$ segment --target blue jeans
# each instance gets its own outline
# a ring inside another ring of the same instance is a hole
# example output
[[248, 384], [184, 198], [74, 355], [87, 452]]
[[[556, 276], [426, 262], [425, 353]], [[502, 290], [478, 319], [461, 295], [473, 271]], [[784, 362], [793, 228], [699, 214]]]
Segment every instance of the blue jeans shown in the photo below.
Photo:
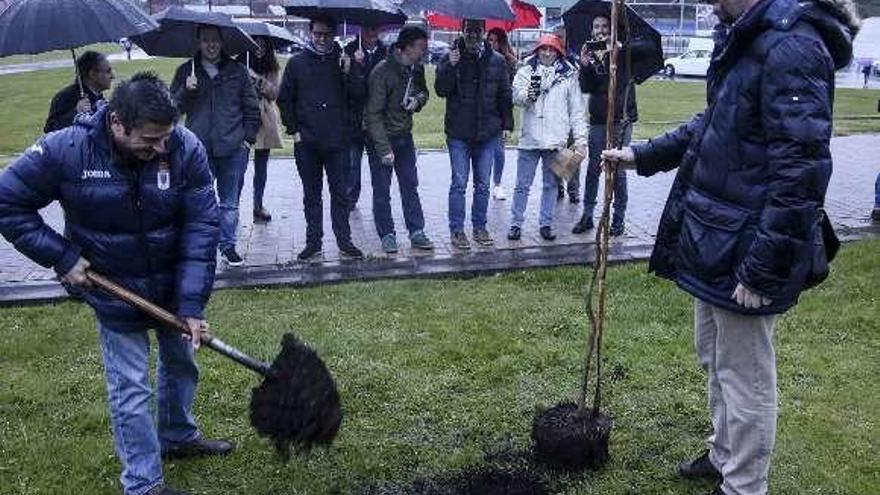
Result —
[[395, 233], [391, 209], [390, 190], [392, 174], [396, 174], [399, 188], [404, 218], [407, 229], [411, 234], [424, 229], [424, 218], [418, 190], [418, 177], [415, 147], [412, 134], [401, 136], [388, 136], [395, 158], [393, 166], [384, 165], [373, 149], [369, 151], [372, 187], [373, 191], [373, 211], [377, 232], [380, 238], [386, 235]]
[[880, 208], [880, 174], [879, 172], [875, 181], [875, 196], [874, 207], [876, 208]]
[[[601, 160], [601, 153], [606, 147], [606, 125], [590, 124], [588, 141], [588, 168], [585, 181], [584, 202], [584, 208], [583, 215], [592, 217], [597, 201], [600, 174], [602, 173]], [[624, 222], [628, 198], [626, 170], [619, 168], [615, 175], [613, 206], [613, 222]], [[628, 125], [620, 131], [621, 145], [626, 146], [631, 142], [632, 126]]]
[[234, 248], [236, 243], [236, 231], [239, 219], [239, 203], [248, 161], [248, 149], [242, 145], [239, 151], [227, 157], [208, 157], [211, 170], [215, 177], [217, 184], [217, 190], [220, 215], [220, 238], [219, 247], [221, 251], [230, 248]]
[[345, 186], [350, 208], [355, 208], [359, 199], [361, 191], [361, 181], [362, 161], [365, 148], [364, 141], [355, 138], [349, 148], [349, 161], [346, 168], [345, 179]]
[[499, 137], [493, 137], [481, 142], [469, 141], [451, 138], [447, 139], [451, 164], [452, 174], [449, 196], [449, 225], [451, 233], [464, 232], [464, 227], [466, 204], [465, 194], [467, 189], [469, 174], [473, 169], [474, 183], [474, 191], [471, 218], [474, 231], [485, 229], [487, 221], [487, 213], [489, 198], [489, 184], [494, 156]]
[[190, 344], [175, 331], [162, 329], [156, 332], [159, 351], [157, 366], [157, 402], [156, 406], [157, 427], [150, 407], [153, 396], [149, 376], [149, 362], [150, 344], [148, 331], [116, 331], [98, 322], [98, 328], [102, 351], [111, 421], [116, 452], [122, 464], [121, 480], [125, 495], [142, 495], [153, 487], [163, 483], [161, 451], [174, 445], [193, 441], [200, 435], [191, 412], [199, 375]]
[[502, 180], [504, 167], [505, 167], [505, 145], [503, 135], [499, 135], [497, 143], [497, 146], [494, 153], [493, 176], [493, 182], [495, 186], [499, 186]]
[[267, 181], [267, 167], [271, 149], [256, 149], [254, 153], [253, 200], [253, 206], [254, 212], [263, 208], [263, 201], [264, 193]]
[[514, 189], [513, 201], [511, 209], [512, 217], [511, 226], [522, 227], [524, 220], [524, 215], [527, 205], [531, 186], [533, 182], [539, 159], [542, 163], [542, 189], [539, 222], [539, 227], [548, 227], [552, 225], [553, 215], [556, 202], [558, 179], [550, 167], [558, 151], [550, 149], [539, 150], [535, 149], [520, 149], [518, 153], [516, 185]]

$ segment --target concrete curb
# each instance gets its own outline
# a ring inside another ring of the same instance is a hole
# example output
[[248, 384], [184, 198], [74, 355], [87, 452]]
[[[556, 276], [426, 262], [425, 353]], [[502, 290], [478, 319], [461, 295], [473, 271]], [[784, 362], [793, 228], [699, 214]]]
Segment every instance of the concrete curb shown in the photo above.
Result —
[[[219, 273], [215, 281], [215, 289], [271, 287], [305, 287], [325, 284], [372, 280], [459, 277], [477, 276], [519, 270], [589, 264], [595, 262], [596, 252], [594, 243], [547, 245], [522, 248], [486, 249], [452, 254], [420, 255], [405, 257], [368, 257], [364, 259], [254, 266], [241, 269], [230, 269]], [[69, 295], [57, 281], [44, 280], [0, 283], [0, 306], [8, 306], [50, 303], [69, 299]], [[651, 256], [652, 244], [629, 244], [612, 242], [609, 251], [609, 262], [616, 264], [646, 260]], [[835, 227], [842, 242], [852, 242], [880, 237], [880, 223], [858, 228]]]
[[[436, 278], [455, 276], [474, 276], [519, 270], [571, 265], [585, 265], [595, 261], [595, 245], [582, 243], [565, 245], [532, 247], [518, 249], [476, 250], [464, 253], [405, 257], [371, 258], [321, 262], [255, 266], [241, 269], [230, 269], [218, 274], [214, 284], [215, 289], [270, 287], [305, 287], [333, 283], [389, 279]], [[39, 304], [56, 302], [68, 299], [69, 295], [57, 281], [43, 280], [0, 284], [0, 306]], [[609, 262], [618, 263], [646, 260], [650, 255], [652, 245], [633, 245], [617, 244], [610, 247]]]

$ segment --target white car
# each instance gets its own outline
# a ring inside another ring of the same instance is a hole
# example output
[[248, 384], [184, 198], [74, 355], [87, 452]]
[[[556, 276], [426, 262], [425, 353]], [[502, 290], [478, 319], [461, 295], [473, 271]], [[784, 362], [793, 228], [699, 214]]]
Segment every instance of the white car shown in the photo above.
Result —
[[671, 78], [677, 75], [694, 76], [706, 77], [711, 60], [712, 50], [699, 50], [690, 50], [677, 57], [667, 59], [664, 65], [664, 74]]

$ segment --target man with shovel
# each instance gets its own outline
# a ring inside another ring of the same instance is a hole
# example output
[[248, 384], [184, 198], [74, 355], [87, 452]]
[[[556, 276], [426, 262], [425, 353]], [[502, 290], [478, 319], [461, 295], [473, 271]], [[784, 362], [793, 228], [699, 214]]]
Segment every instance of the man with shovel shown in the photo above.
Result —
[[[171, 495], [181, 493], [164, 486], [161, 458], [225, 454], [233, 451], [232, 443], [203, 439], [191, 411], [199, 373], [192, 354], [207, 326], [203, 313], [213, 285], [218, 234], [218, 209], [205, 148], [194, 134], [177, 124], [179, 113], [165, 84], [153, 73], [139, 73], [117, 87], [109, 104], [90, 116], [80, 116], [73, 126], [42, 137], [0, 175], [0, 232], [19, 251], [44, 267], [53, 267], [65, 283], [82, 288], [85, 300], [95, 311], [103, 357], [110, 413], [117, 454], [122, 464], [121, 482], [125, 495]], [[133, 307], [91, 287], [88, 271], [91, 267], [138, 295], [170, 309], [187, 322], [189, 343], [176, 331], [157, 327], [157, 323]], [[65, 212], [68, 236], [64, 237], [44, 223], [38, 211], [57, 199]], [[150, 328], [157, 328], [158, 347], [156, 425], [150, 404], [153, 396], [149, 378]]]
[[849, 63], [858, 20], [854, 5], [845, 0], [802, 2], [794, 0], [714, 0], [715, 13], [721, 21], [707, 80], [708, 108], [685, 125], [643, 144], [602, 153], [605, 160], [633, 166], [643, 176], [679, 168], [661, 219], [649, 268], [695, 297], [695, 340], [699, 362], [707, 373], [713, 432], [701, 457], [678, 466], [681, 477], [719, 479], [714, 495], [766, 495], [777, 420], [776, 367], [772, 333], [776, 316], [795, 306], [801, 292], [827, 275], [828, 253], [823, 232], [831, 228], [821, 208], [833, 166], [830, 149], [835, 71]]

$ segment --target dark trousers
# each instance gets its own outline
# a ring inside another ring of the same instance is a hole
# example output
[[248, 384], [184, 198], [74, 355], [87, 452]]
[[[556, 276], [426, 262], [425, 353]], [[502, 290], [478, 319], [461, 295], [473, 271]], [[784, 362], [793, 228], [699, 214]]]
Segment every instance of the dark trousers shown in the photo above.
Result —
[[390, 187], [392, 178], [392, 174], [396, 174], [398, 183], [404, 217], [407, 229], [411, 235], [424, 229], [424, 218], [418, 190], [418, 175], [416, 165], [416, 154], [413, 139], [411, 134], [400, 136], [388, 136], [394, 154], [395, 160], [393, 165], [384, 165], [373, 149], [369, 151], [372, 187], [373, 191], [373, 211], [377, 232], [380, 238], [386, 235], [395, 233], [391, 209]]
[[253, 201], [253, 210], [257, 211], [263, 208], [263, 201], [264, 193], [267, 181], [267, 166], [271, 149], [256, 149], [254, 152]]
[[324, 149], [310, 143], [300, 142], [293, 147], [298, 172], [303, 185], [303, 200], [305, 217], [307, 225], [306, 234], [306, 242], [310, 245], [321, 245], [323, 234], [323, 207], [322, 203], [323, 173], [326, 171], [331, 201], [331, 214], [332, 226], [338, 245], [350, 242], [350, 227], [348, 222], [349, 204], [345, 188], [345, 172], [348, 162], [348, 148]]
[[[606, 148], [606, 125], [591, 124], [589, 130], [588, 168], [585, 181], [584, 202], [584, 216], [592, 216], [597, 202], [597, 196], [600, 176], [602, 172], [601, 152]], [[624, 220], [628, 199], [627, 179], [626, 170], [621, 167], [616, 170], [614, 187], [613, 208], [612, 222], [622, 224]], [[627, 124], [618, 130], [619, 142], [624, 146], [629, 145], [632, 133], [632, 124]]]
[[361, 191], [361, 181], [362, 161], [365, 148], [365, 144], [362, 137], [358, 137], [353, 139], [350, 145], [348, 155], [349, 159], [345, 173], [345, 185], [347, 194], [351, 209], [355, 208], [359, 199]]

